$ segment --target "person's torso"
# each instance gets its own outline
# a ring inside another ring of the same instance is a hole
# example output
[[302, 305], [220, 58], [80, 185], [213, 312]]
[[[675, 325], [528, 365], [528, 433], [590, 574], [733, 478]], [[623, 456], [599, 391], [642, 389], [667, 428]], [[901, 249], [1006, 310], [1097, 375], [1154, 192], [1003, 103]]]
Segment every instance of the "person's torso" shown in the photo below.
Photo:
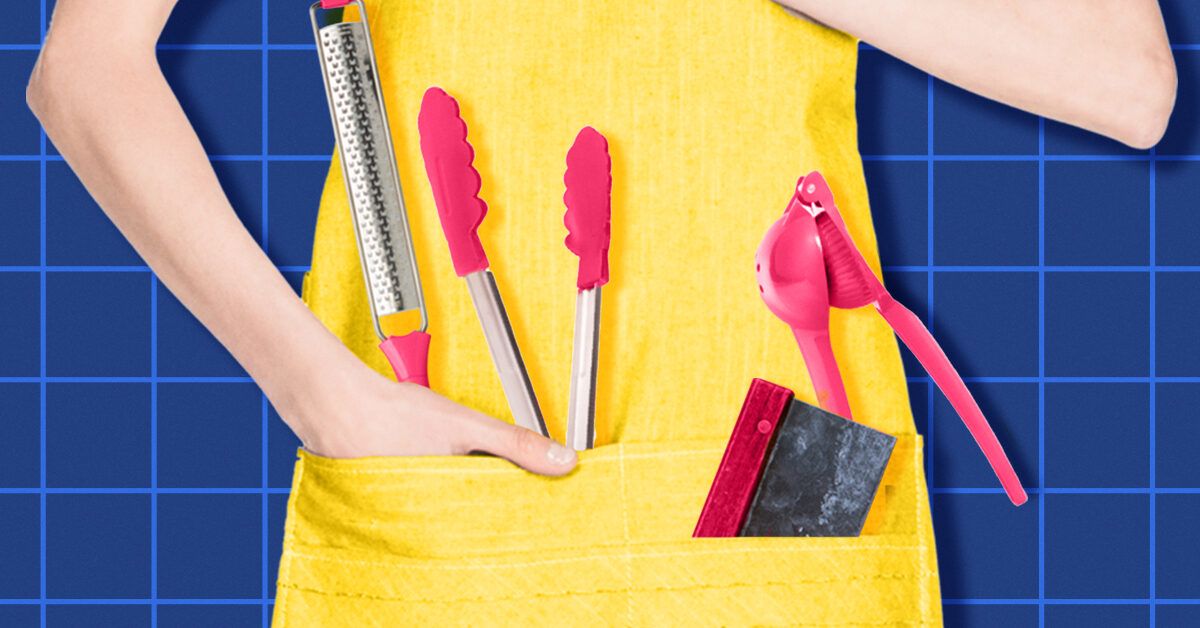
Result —
[[[875, 265], [875, 243], [857, 147], [854, 99], [856, 40], [797, 18], [767, 0], [732, 0], [710, 3], [681, 0], [545, 2], [518, 0], [404, 2], [381, 0], [367, 5], [430, 319], [430, 379], [434, 390], [502, 419], [510, 414], [464, 283], [454, 275], [423, 166], [415, 122], [424, 90], [438, 84], [460, 100], [489, 209], [480, 233], [551, 433], [561, 440], [568, 397], [577, 259], [563, 245], [563, 176], [566, 152], [579, 128], [590, 124], [608, 137], [613, 163], [611, 282], [604, 287], [597, 401], [597, 443], [726, 438], [752, 376], [794, 388], [801, 399], [813, 400], [807, 373], [789, 329], [764, 307], [755, 284], [754, 253], [765, 231], [784, 210], [798, 176], [820, 169], [830, 181], [854, 238]], [[376, 347], [337, 164], [326, 187], [306, 298], [317, 314], [357, 352], [383, 373], [390, 372]], [[871, 310], [833, 313], [833, 341], [856, 418], [892, 433], [912, 432], [903, 373], [892, 334]]]

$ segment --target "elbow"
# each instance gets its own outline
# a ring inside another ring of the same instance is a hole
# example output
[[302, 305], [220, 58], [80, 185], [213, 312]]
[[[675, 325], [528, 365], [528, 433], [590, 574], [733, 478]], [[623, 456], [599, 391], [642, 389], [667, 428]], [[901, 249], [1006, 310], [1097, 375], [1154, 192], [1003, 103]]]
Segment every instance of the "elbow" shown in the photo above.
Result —
[[1175, 106], [1178, 80], [1173, 55], [1164, 41], [1161, 49], [1149, 54], [1138, 65], [1136, 77], [1123, 97], [1116, 99], [1114, 103], [1118, 105], [1112, 138], [1137, 149], [1148, 149], [1156, 145], [1164, 136]]
[[72, 70], [73, 62], [68, 58], [64, 59], [53, 45], [47, 44], [38, 58], [26, 87], [26, 103], [30, 110], [48, 132], [55, 122], [62, 117], [62, 113], [70, 108], [71, 95], [70, 82], [66, 77]]

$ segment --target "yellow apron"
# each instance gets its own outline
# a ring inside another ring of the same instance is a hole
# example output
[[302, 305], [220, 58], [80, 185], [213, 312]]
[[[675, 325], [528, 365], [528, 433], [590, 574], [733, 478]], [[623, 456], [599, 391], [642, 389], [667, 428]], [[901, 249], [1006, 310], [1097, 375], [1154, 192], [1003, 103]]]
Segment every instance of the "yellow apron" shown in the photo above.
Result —
[[[900, 358], [890, 328], [872, 311], [833, 312], [833, 340], [856, 418], [900, 438], [863, 536], [857, 538], [691, 539], [690, 535], [752, 376], [767, 378], [813, 399], [803, 362], [787, 327], [771, 315], [757, 294], [753, 255], [767, 227], [782, 213], [798, 175], [818, 168], [829, 178], [854, 237], [876, 268], [878, 263], [857, 143], [854, 98], [856, 40], [794, 17], [767, 0], [373, 1], [368, 8], [431, 321], [430, 378], [435, 391], [500, 418], [508, 417], [507, 406], [465, 286], [453, 272], [423, 168], [415, 122], [423, 91], [441, 85], [461, 101], [490, 211], [480, 231], [552, 434], [562, 439], [568, 394], [577, 259], [564, 247], [562, 180], [566, 152], [579, 128], [590, 123], [609, 137], [614, 167], [611, 279], [604, 296], [597, 409], [598, 447], [582, 454], [578, 470], [563, 480], [533, 476], [500, 460], [476, 456], [331, 460], [300, 452], [289, 504], [275, 610], [275, 625], [876, 625], [941, 623], [936, 557], [922, 467], [922, 442], [914, 430]], [[334, 163], [326, 183], [305, 299], [315, 313], [365, 361], [391, 375], [373, 332], [339, 165]]]

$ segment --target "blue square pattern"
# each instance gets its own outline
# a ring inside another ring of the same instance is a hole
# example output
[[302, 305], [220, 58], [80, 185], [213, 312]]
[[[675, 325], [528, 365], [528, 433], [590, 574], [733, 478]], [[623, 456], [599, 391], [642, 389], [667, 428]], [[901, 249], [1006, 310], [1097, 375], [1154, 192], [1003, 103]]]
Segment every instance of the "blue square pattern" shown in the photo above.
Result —
[[38, 376], [40, 368], [40, 342], [39, 337], [41, 329], [39, 300], [40, 296], [40, 279], [37, 273], [0, 273], [0, 294], [5, 295], [0, 300], [0, 345], [3, 349], [3, 357], [0, 361], [0, 377], [23, 377]]
[[936, 274], [934, 281], [934, 299], [935, 309], [932, 332], [963, 377], [1025, 377], [1038, 375], [1038, 287], [1036, 274], [1019, 272], [948, 272]]
[[40, 538], [39, 525], [40, 515], [39, 496], [22, 494], [0, 494], [0, 566], [0, 599], [22, 599], [37, 598], [39, 594], [40, 564]]
[[1057, 627], [1083, 627], [1087, 626], [1111, 628], [1141, 628], [1150, 626], [1150, 614], [1149, 607], [1145, 605], [1121, 605], [1117, 604], [1089, 605], [1070, 604], [1070, 605], [1048, 606], [1045, 611], [1045, 625]]
[[160, 43], [175, 44], [262, 44], [262, 12], [253, 9], [254, 5], [243, 0], [181, 0], [174, 9], [160, 39]]
[[1022, 626], [1036, 626], [1038, 622], [1038, 607], [1034, 605], [966, 604], [968, 605], [943, 605], [943, 622], [946, 627], [994, 628], [1010, 628]]
[[317, 52], [308, 50], [286, 51], [275, 50], [268, 55], [268, 87], [270, 95], [268, 106], [268, 134], [270, 152], [275, 155], [303, 154], [308, 155], [326, 155], [331, 153], [335, 145]]
[[1145, 151], [1138, 150], [1111, 139], [1071, 126], [1046, 119], [1045, 124], [1045, 151], [1047, 155], [1055, 156], [1060, 155], [1091, 156], [1096, 155], [1130, 157], [1149, 154]]
[[0, 487], [11, 488], [30, 488], [38, 486], [40, 481], [40, 393], [38, 384], [20, 383], [0, 384], [0, 415], [5, 432], [4, 438], [0, 439]]
[[50, 265], [83, 266], [91, 265], [108, 266], [143, 266], [144, 262], [93, 199], [66, 162], [49, 162], [47, 166], [47, 260]]
[[261, 84], [262, 68], [260, 51], [165, 50], [159, 52], [159, 60], [165, 75], [175, 91], [209, 154], [220, 155], [260, 155], [262, 150], [261, 119], [262, 107]]
[[170, 598], [227, 599], [261, 597], [262, 517], [262, 500], [260, 495], [229, 494], [225, 495], [172, 495], [160, 495], [158, 505], [159, 547], [158, 593], [162, 597]]
[[142, 599], [149, 596], [151, 559], [149, 544], [151, 513], [149, 495], [93, 494], [52, 494], [47, 497], [47, 574], [47, 596], [54, 598], [71, 598], [94, 599], [103, 598]]
[[942, 81], [934, 81], [934, 98], [936, 117], [934, 124], [934, 143], [935, 153], [941, 155], [981, 155], [1036, 154], [1038, 150], [1038, 122], [1036, 117], [1003, 104], [988, 100]]
[[158, 312], [158, 375], [168, 377], [247, 377], [246, 373], [229, 353], [165, 286], [157, 285]]
[[1045, 496], [1045, 593], [1047, 597], [1096, 599], [1105, 598], [1144, 599], [1149, 595], [1149, 498], [1145, 495], [1076, 495], [1053, 494]]
[[1047, 274], [1045, 280], [1045, 369], [1048, 376], [1117, 377], [1146, 377], [1149, 373], [1149, 276], [1144, 273], [1123, 272], [1093, 273], [1063, 272]]
[[1200, 44], [1200, 4], [1192, 0], [1160, 0], [1159, 4], [1166, 24], [1169, 38], [1173, 44]]
[[88, 272], [84, 273], [50, 273], [47, 277], [47, 368], [51, 376], [144, 377], [150, 372], [150, 276], [143, 272]]
[[1156, 389], [1156, 482], [1158, 487], [1179, 488], [1191, 488], [1200, 487], [1200, 466], [1197, 462], [1197, 453], [1200, 449], [1200, 383], [1158, 383]]
[[860, 53], [857, 94], [857, 110], [859, 121], [859, 150], [865, 155], [926, 154], [930, 148], [927, 136], [928, 75], [880, 51], [863, 49]]
[[[885, 271], [884, 281], [887, 288], [893, 297], [913, 312], [924, 322], [928, 325], [928, 279], [929, 273], [925, 271]], [[924, 369], [903, 343], [898, 343], [905, 372], [909, 376], [919, 376], [925, 374]]]
[[106, 604], [100, 605], [84, 604], [48, 606], [47, 610], [47, 628], [90, 626], [102, 626], [106, 628], [141, 628], [151, 625], [151, 608], [147, 605], [128, 605]]
[[40, 135], [38, 122], [27, 106], [23, 96], [37, 56], [37, 51], [20, 51], [9, 50], [0, 52], [0, 93], [7, 95], [0, 102], [0, 155], [38, 155], [40, 151]]
[[1003, 495], [949, 494], [934, 494], [931, 506], [940, 559], [942, 596], [953, 599], [974, 598], [1036, 598], [1038, 591], [1038, 500], [1032, 500], [1020, 508], [1014, 508]]
[[124, 384], [102, 383], [69, 384], [53, 383], [47, 386], [47, 482], [49, 486], [71, 488], [114, 487], [136, 488], [150, 486], [150, 463], [151, 393], [149, 384]]
[[1156, 610], [1156, 625], [1160, 628], [1194, 628], [1200, 624], [1200, 605], [1159, 605]]
[[160, 606], [158, 610], [158, 628], [192, 628], [204, 626], [227, 628], [260, 628], [262, 623], [260, 606], [249, 605], [227, 605], [204, 604], [200, 605], [174, 605]]
[[1175, 57], [1178, 79], [1178, 89], [1174, 111], [1163, 139], [1157, 147], [1158, 152], [1163, 155], [1200, 154], [1200, 116], [1194, 115], [1200, 108], [1200, 50], [1176, 50]]
[[940, 265], [990, 266], [995, 265], [1036, 265], [1038, 261], [1038, 202], [1037, 193], [1038, 171], [1036, 164], [1016, 162], [946, 162], [936, 164], [934, 172], [934, 261]]
[[295, 434], [281, 419], [274, 407], [269, 407], [268, 442], [268, 483], [271, 488], [290, 488], [292, 483], [294, 467], [297, 460], [297, 451], [302, 444]]
[[910, 162], [879, 161], [863, 163], [869, 190], [874, 225], [878, 240], [890, 244], [886, 247], [880, 247], [881, 260], [885, 267], [901, 265], [922, 266], [928, 263], [928, 209], [927, 164]]
[[38, 44], [40, 40], [40, 10], [19, 10], [7, 11], [3, 19], [0, 23], [0, 44]]
[[326, 162], [275, 162], [269, 166], [269, 180], [273, 192], [269, 201], [269, 219], [270, 228], [267, 250], [270, 257], [277, 264], [283, 266], [307, 266], [311, 263], [314, 233], [320, 197], [329, 168]]
[[304, 44], [310, 45], [314, 43], [314, 38], [308, 10], [311, 2], [299, 2], [295, 0], [267, 0], [269, 14], [268, 33], [270, 44], [287, 44], [291, 45]]
[[1045, 164], [1046, 193], [1045, 202], [1045, 243], [1046, 263], [1050, 265], [1147, 265], [1149, 261], [1149, 222], [1145, 208], [1149, 198], [1149, 162], [1069, 162]]
[[261, 460], [262, 394], [255, 384], [160, 384], [158, 394], [158, 486], [199, 488], [218, 487], [243, 488], [258, 487], [261, 483], [262, 464]]
[[1150, 469], [1149, 438], [1149, 384], [1134, 384], [1050, 383], [1045, 385], [1045, 444], [1046, 486], [1056, 488], [1143, 487], [1148, 486]]
[[1164, 598], [1200, 599], [1200, 543], [1196, 543], [1196, 531], [1200, 518], [1200, 494], [1171, 494], [1157, 496], [1157, 533], [1156, 538], [1157, 596]]
[[1156, 320], [1157, 374], [1163, 376], [1200, 377], [1200, 337], [1195, 326], [1197, 312], [1200, 312], [1200, 273], [1160, 273], [1156, 276], [1157, 300]]
[[268, 594], [271, 599], [275, 599], [278, 577], [278, 571], [282, 555], [284, 531], [287, 509], [288, 495], [275, 494], [268, 497], [268, 567], [267, 580], [269, 588]]
[[40, 261], [40, 218], [39, 165], [35, 163], [9, 162], [0, 162], [0, 189], [5, 190], [5, 208], [0, 213], [0, 265], [13, 265], [36, 266]]
[[[1036, 384], [996, 383], [970, 383], [970, 388], [1025, 486], [1035, 486], [1038, 481], [1038, 390]], [[935, 407], [934, 436], [931, 440], [933, 455], [936, 461], [933, 485], [937, 487], [974, 488], [996, 486], [997, 479], [957, 413], [939, 390], [934, 388]]]
[[247, 161], [217, 161], [212, 164], [222, 188], [240, 220], [257, 243], [262, 243], [263, 225], [263, 211], [262, 184], [263, 170], [261, 162]]
[[1200, 205], [1197, 201], [1196, 190], [1200, 175], [1200, 162], [1157, 162], [1156, 170], [1156, 263], [1163, 265], [1185, 265], [1200, 266], [1200, 248], [1197, 244], [1196, 234], [1200, 234]]
[[0, 605], [0, 625], [8, 627], [19, 628], [23, 628], [27, 627], [32, 628], [40, 626], [40, 607], [35, 604], [17, 604], [15, 605]]

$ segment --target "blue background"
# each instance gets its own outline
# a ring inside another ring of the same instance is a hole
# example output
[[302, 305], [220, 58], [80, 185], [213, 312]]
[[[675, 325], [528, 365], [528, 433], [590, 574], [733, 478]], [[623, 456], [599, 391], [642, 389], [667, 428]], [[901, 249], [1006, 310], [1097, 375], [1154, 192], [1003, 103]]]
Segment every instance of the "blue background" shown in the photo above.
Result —
[[[917, 425], [925, 438], [947, 625], [1200, 626], [1200, 464], [1200, 340], [1193, 323], [1200, 300], [1200, 201], [1200, 0], [1163, 0], [1181, 79], [1176, 113], [1167, 136], [1153, 151], [1139, 151], [966, 94], [864, 45], [859, 76], [861, 142], [887, 281], [897, 295], [927, 321], [963, 373], [1006, 445], [1032, 497], [1026, 507], [1011, 508], [953, 410], [909, 355], [905, 355]], [[0, 422], [0, 625], [261, 625], [269, 619], [295, 440], [245, 373], [164, 288], [113, 228], [42, 133], [21, 98], [53, 1], [36, 10], [10, 11], [0, 23], [0, 184], [6, 194], [0, 222]], [[304, 0], [263, 0], [261, 13], [236, 0], [182, 0], [159, 46], [162, 65], [196, 125], [240, 217], [295, 287], [307, 268], [317, 202], [333, 143]]]

